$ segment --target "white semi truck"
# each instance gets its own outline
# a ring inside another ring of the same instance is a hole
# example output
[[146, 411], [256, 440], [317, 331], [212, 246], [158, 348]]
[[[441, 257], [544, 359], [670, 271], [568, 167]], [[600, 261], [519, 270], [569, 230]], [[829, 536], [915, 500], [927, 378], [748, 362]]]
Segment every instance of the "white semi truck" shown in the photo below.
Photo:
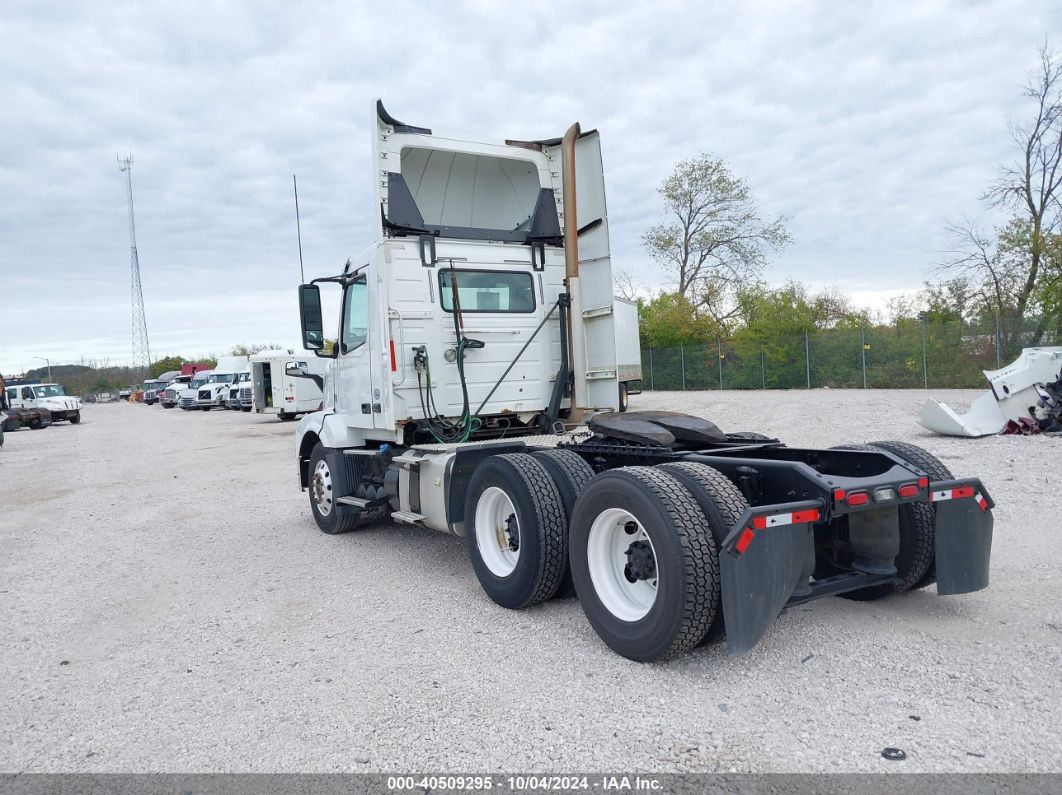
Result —
[[29, 409], [46, 410], [50, 413], [52, 422], [67, 421], [74, 425], [80, 422], [82, 405], [80, 397], [66, 395], [63, 385], [51, 383], [40, 383], [31, 385], [12, 386], [7, 388], [7, 404], [12, 409]]
[[[251, 356], [251, 386], [253, 390], [253, 405], [256, 413], [275, 414], [284, 422], [320, 408], [323, 400], [322, 387], [326, 366], [325, 361], [317, 357], [296, 356], [289, 350], [270, 350]], [[288, 370], [297, 365], [298, 372], [317, 378], [288, 375]]]
[[[726, 634], [730, 652], [743, 652], [757, 643], [781, 609], [832, 594], [870, 600], [936, 582], [939, 595], [965, 593], [986, 587], [992, 531], [991, 499], [978, 479], [955, 480], [942, 463], [915, 446], [890, 441], [832, 450], [790, 448], [756, 433], [726, 433], [707, 420], [666, 411], [617, 412], [624, 354], [618, 351], [600, 137], [573, 125], [561, 139], [483, 141], [398, 122], [377, 102], [373, 122], [376, 240], [335, 275], [299, 287], [304, 347], [334, 361], [323, 379], [295, 361], [288, 372], [321, 381], [324, 407], [303, 417], [296, 433], [297, 474], [319, 529], [332, 535], [384, 518], [463, 536], [480, 586], [498, 605], [517, 610], [574, 590], [591, 625], [612, 649], [634, 660], [664, 659]], [[342, 294], [339, 322], [326, 330], [320, 285]]]

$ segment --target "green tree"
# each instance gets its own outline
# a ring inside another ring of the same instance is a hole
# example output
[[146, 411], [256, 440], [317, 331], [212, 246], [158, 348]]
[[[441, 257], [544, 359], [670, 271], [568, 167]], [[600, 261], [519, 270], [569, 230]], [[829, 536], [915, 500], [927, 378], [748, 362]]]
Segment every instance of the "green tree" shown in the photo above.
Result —
[[695, 157], [680, 161], [657, 190], [664, 203], [667, 220], [649, 228], [643, 236], [643, 243], [650, 256], [664, 267], [674, 280], [676, 293], [684, 297], [697, 312], [709, 315], [717, 326], [726, 327], [734, 322], [738, 313], [736, 297], [741, 286], [758, 278], [765, 266], [768, 252], [782, 250], [791, 241], [781, 217], [768, 221], [762, 219], [750, 186], [745, 179], [734, 175], [721, 159], [702, 153]]
[[149, 368], [149, 378], [156, 378], [166, 372], [180, 370], [185, 361], [183, 357], [175, 355], [161, 358], [152, 363]]
[[664, 293], [652, 299], [639, 299], [638, 304], [641, 341], [643, 347], [661, 349], [703, 343], [714, 337], [719, 327], [708, 317], [698, 314], [692, 304], [683, 296], [677, 293]]

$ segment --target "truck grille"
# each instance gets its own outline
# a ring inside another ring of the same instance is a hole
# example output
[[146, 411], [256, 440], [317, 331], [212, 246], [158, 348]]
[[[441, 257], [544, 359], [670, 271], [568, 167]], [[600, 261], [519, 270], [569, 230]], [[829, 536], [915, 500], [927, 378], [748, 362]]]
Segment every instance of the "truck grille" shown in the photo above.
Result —
[[201, 389], [198, 393], [198, 398], [201, 400], [210, 400], [212, 397], [211, 390], [207, 389]]
[[252, 398], [252, 387], [244, 387], [240, 389], [239, 397], [242, 400], [250, 401]]
[[181, 397], [179, 400], [179, 404], [181, 408], [190, 408], [196, 405], [196, 401], [195, 397]]
[[178, 392], [173, 389], [166, 389], [164, 393], [164, 398], [168, 401], [173, 402], [177, 401], [178, 397]]

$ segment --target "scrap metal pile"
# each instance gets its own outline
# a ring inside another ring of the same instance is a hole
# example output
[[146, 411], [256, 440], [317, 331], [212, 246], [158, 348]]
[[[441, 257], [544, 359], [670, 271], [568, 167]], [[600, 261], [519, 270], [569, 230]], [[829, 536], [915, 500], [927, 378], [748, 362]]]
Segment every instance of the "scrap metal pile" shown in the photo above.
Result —
[[1062, 434], [1062, 347], [1024, 348], [1018, 359], [1003, 369], [984, 372], [991, 388], [972, 403], [967, 413], [961, 415], [946, 404], [935, 400], [927, 401], [920, 412], [919, 423], [927, 429], [945, 435], [975, 437], [1004, 433], [1025, 435], [1039, 433]]

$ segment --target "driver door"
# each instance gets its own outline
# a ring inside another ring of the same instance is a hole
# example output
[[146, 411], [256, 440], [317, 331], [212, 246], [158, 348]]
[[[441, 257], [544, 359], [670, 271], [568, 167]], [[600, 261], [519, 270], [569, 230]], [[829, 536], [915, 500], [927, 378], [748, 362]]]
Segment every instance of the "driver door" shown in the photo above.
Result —
[[373, 397], [373, 346], [370, 342], [370, 326], [372, 301], [371, 288], [376, 280], [370, 278], [370, 268], [366, 268], [344, 288], [338, 345], [336, 407], [338, 413], [344, 415], [346, 424], [350, 427], [370, 429], [374, 427], [374, 404], [378, 407], [381, 402]]

